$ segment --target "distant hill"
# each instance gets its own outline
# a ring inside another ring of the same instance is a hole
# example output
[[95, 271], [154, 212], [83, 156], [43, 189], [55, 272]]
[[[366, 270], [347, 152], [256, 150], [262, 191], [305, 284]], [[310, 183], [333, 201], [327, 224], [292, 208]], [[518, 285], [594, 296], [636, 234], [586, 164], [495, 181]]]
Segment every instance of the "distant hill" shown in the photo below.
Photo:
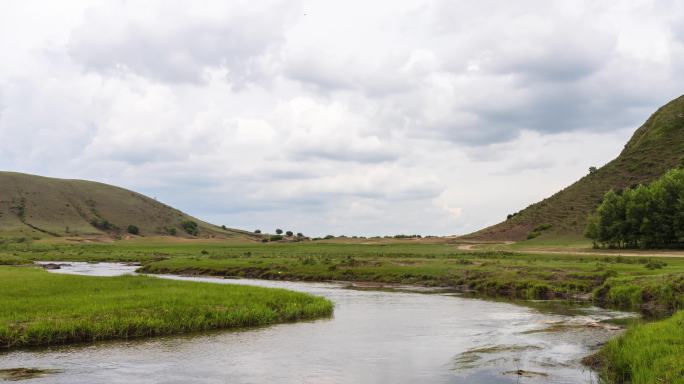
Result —
[[[70, 180], [51, 178], [12, 172], [0, 172], [0, 237], [20, 236], [41, 237], [100, 237], [115, 238], [131, 236], [128, 232], [129, 225], [137, 227], [141, 236], [163, 235], [190, 238], [231, 238], [248, 240], [256, 238], [248, 232], [215, 226], [192, 217], [180, 211], [141, 194], [121, 188], [101, 183], [81, 180]], [[197, 223], [196, 235], [191, 234], [183, 225], [189, 221]]]
[[532, 231], [542, 235], [564, 235], [579, 236], [584, 232], [587, 215], [596, 208], [605, 192], [611, 189], [618, 190], [654, 180], [670, 169], [684, 164], [684, 96], [680, 96], [659, 109], [638, 129], [617, 158], [566, 188], [546, 199], [529, 206], [503, 222], [462, 237], [471, 240], [525, 240]]

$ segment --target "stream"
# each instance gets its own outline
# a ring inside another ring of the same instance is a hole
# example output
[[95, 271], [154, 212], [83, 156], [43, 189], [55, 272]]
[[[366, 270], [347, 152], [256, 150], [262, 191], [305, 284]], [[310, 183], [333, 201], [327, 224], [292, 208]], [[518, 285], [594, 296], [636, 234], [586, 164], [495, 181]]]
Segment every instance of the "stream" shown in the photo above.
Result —
[[[635, 315], [595, 307], [536, 302], [526, 305], [461, 297], [458, 293], [406, 287], [379, 290], [354, 288], [346, 283], [311, 283], [165, 275], [159, 277], [183, 280], [283, 288], [326, 297], [335, 303], [334, 316], [330, 319], [270, 326], [256, 329], [219, 331], [185, 335], [0, 352], [0, 369], [26, 367], [57, 370], [52, 374], [27, 380], [32, 383], [179, 383], [452, 383], [456, 384], [525, 383], [596, 383], [595, 374], [581, 365], [580, 360], [622, 330], [610, 322]], [[102, 276], [111, 276], [134, 272], [137, 267], [118, 263], [95, 264], [67, 262], [71, 265], [50, 272]]]

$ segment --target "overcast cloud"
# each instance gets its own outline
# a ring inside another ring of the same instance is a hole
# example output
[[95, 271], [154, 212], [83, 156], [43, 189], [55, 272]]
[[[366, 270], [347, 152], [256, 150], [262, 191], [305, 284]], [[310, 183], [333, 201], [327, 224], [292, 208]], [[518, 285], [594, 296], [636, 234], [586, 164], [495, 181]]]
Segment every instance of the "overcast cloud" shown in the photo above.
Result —
[[23, 1], [3, 1], [0, 29], [0, 169], [59, 177], [97, 180], [137, 190], [211, 222], [240, 228], [270, 231], [280, 227], [310, 234], [462, 234], [493, 223], [573, 182], [594, 165], [602, 165], [617, 155], [633, 131], [659, 106], [684, 92], [684, 5], [679, 1], [500, 1], [457, 2], [448, 0], [340, 1], [303, 0], [237, 1]]

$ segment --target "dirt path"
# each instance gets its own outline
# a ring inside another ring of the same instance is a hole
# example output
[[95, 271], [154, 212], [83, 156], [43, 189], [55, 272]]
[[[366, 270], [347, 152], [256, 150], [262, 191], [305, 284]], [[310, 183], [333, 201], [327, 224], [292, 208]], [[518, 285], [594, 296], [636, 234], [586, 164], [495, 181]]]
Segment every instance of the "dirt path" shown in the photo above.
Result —
[[457, 245], [457, 249], [462, 250], [469, 251], [474, 250], [474, 247], [482, 245], [508, 245], [516, 243], [512, 241], [503, 241], [505, 242], [493, 243], [475, 243], [461, 244]]

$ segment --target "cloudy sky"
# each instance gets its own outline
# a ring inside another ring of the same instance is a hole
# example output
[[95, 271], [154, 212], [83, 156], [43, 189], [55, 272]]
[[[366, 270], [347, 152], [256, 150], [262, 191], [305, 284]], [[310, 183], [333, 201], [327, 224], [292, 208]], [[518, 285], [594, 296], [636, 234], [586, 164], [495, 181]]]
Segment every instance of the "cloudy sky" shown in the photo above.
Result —
[[449, 0], [327, 1], [323, 0], [207, 1], [20, 1], [3, 1], [0, 22], [0, 169], [58, 177], [91, 179], [135, 189], [208, 221], [238, 228], [271, 230], [280, 227], [310, 234], [462, 234], [496, 222], [567, 185], [587, 172], [587, 167], [603, 164], [616, 156], [630, 135], [657, 107], [684, 92], [684, 6], [681, 1], [459, 1]]

